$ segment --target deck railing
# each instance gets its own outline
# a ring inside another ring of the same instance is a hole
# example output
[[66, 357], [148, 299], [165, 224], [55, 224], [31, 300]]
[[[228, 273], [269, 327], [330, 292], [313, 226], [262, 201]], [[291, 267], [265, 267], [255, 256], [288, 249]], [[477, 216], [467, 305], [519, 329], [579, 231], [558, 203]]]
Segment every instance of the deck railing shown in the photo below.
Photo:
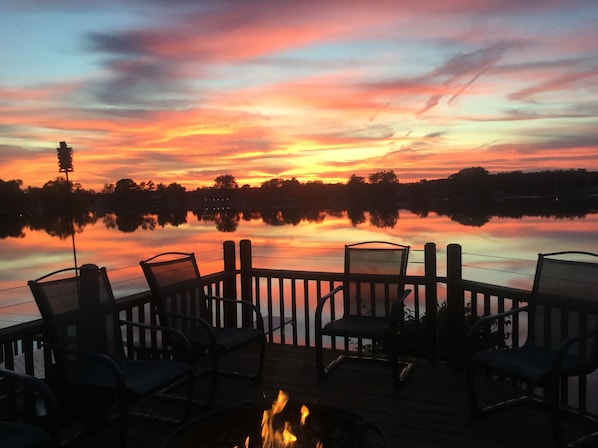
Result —
[[[407, 355], [411, 358], [448, 361], [458, 367], [462, 365], [466, 355], [466, 338], [469, 327], [480, 316], [511, 309], [528, 300], [530, 291], [471, 281], [462, 279], [461, 247], [455, 243], [447, 247], [446, 276], [437, 276], [436, 245], [428, 242], [424, 248], [424, 274], [406, 276], [406, 287], [413, 291], [406, 303], [406, 313], [404, 325]], [[235, 242], [226, 241], [223, 246], [223, 271], [203, 277], [207, 294], [251, 301], [262, 309], [268, 333], [270, 343], [312, 346], [314, 334], [314, 312], [317, 299], [341, 284], [343, 276], [341, 272], [327, 272], [256, 268], [252, 266], [251, 243], [248, 239], [239, 243], [239, 258]], [[51, 355], [42, 344], [42, 321], [38, 320], [0, 329], [0, 363], [9, 368], [40, 376], [45, 374], [45, 367], [51, 363]], [[117, 303], [123, 319], [156, 323], [156, 318], [149, 308], [149, 291], [118, 299]], [[164, 350], [156, 333], [150, 331], [140, 334], [125, 334], [131, 356], [149, 356]], [[518, 321], [510, 322], [508, 332], [503, 328], [495, 328], [505, 345], [517, 345], [525, 338], [525, 325]], [[580, 381], [576, 384], [575, 405], [583, 411], [588, 411], [589, 382]], [[229, 309], [214, 310], [218, 321], [230, 324], [234, 321], [243, 322], [248, 316], [237, 316]], [[342, 311], [338, 308], [332, 311], [331, 318]], [[149, 346], [150, 351], [140, 349]]]

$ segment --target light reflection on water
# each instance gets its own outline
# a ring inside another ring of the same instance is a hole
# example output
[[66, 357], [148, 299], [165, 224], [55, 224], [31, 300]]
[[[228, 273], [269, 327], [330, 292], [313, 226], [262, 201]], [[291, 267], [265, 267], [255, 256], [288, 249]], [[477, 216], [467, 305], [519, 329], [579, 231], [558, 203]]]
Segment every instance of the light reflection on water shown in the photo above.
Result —
[[[531, 288], [537, 253], [564, 250], [582, 250], [598, 252], [598, 214], [591, 214], [582, 219], [555, 219], [528, 217], [522, 219], [494, 218], [482, 227], [469, 227], [433, 213], [424, 218], [402, 209], [395, 228], [378, 228], [365, 223], [354, 227], [346, 217], [326, 216], [322, 222], [302, 222], [297, 225], [272, 226], [256, 220], [240, 222], [235, 233], [218, 232], [213, 222], [199, 221], [195, 215], [188, 213], [186, 223], [177, 227], [157, 227], [153, 230], [138, 229], [130, 234], [106, 228], [101, 221], [84, 229], [75, 239], [78, 265], [90, 263], [106, 266], [117, 297], [148, 289], [139, 266], [139, 261], [165, 251], [192, 251], [196, 253], [203, 274], [222, 270], [222, 243], [226, 240], [252, 240], [253, 266], [283, 269], [342, 271], [344, 244], [373, 240], [387, 240], [410, 245], [412, 249], [408, 274], [423, 273], [423, 248], [426, 243], [433, 242], [437, 245], [438, 275], [445, 275], [446, 246], [451, 243], [459, 243], [463, 249], [463, 276], [468, 279], [526, 289]], [[8, 321], [18, 322], [37, 317], [37, 309], [26, 284], [28, 280], [74, 264], [71, 238], [61, 240], [42, 231], [25, 230], [25, 237], [0, 240], [2, 258], [0, 262], [0, 323]]]

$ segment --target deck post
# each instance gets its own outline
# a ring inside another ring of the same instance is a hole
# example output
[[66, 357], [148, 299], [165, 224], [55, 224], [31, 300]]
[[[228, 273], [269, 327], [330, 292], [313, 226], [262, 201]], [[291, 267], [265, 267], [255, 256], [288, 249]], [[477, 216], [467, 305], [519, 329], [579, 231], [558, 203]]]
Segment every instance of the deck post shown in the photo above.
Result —
[[461, 284], [462, 276], [462, 247], [458, 244], [449, 244], [447, 247], [447, 307], [448, 351], [448, 360], [451, 364], [458, 365], [462, 364], [465, 358], [465, 352], [466, 342], [465, 337], [464, 292]]
[[[252, 280], [252, 253], [251, 240], [247, 239], [242, 239], [239, 244], [240, 248], [240, 277], [241, 299], [248, 302], [253, 303]], [[247, 317], [252, 320], [252, 315], [244, 316], [244, 320]]]
[[[235, 242], [228, 240], [223, 242], [223, 255], [224, 271], [228, 274], [223, 282], [223, 289], [222, 293], [224, 297], [231, 299], [237, 299], [236, 286], [236, 265]], [[236, 307], [228, 305], [224, 309], [224, 326], [236, 326]]]
[[424, 250], [424, 264], [426, 281], [425, 292], [426, 322], [425, 328], [426, 336], [426, 355], [429, 361], [438, 361], [438, 325], [437, 286], [437, 268], [436, 243], [425, 243]]

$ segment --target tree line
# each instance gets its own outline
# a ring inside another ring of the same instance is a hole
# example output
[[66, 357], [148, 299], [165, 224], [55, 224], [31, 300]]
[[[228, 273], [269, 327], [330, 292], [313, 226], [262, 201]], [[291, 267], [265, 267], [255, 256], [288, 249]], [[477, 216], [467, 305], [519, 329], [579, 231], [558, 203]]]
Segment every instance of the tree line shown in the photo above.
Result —
[[[441, 200], [465, 201], [537, 196], [574, 197], [598, 193], [598, 172], [588, 171], [584, 169], [543, 171], [528, 173], [517, 171], [492, 174], [482, 167], [473, 167], [463, 169], [445, 179], [429, 180], [401, 184], [393, 170], [375, 172], [366, 177], [352, 174], [346, 183], [325, 184], [321, 181], [300, 182], [296, 178], [288, 179], [274, 178], [264, 182], [259, 187], [239, 186], [233, 174], [224, 174], [216, 177], [211, 187], [202, 187], [189, 191], [181, 184], [174, 182], [167, 185], [160, 183], [156, 185], [151, 180], [138, 183], [128, 178], [118, 180], [115, 184], [106, 184], [100, 192], [84, 189], [79, 183], [67, 182], [62, 176], [47, 182], [41, 187], [24, 187], [21, 180], [0, 180], [0, 211], [25, 211], [46, 206], [56, 207], [79, 206], [100, 200], [115, 205], [133, 203], [139, 205], [192, 204], [196, 201], [226, 198], [237, 206], [250, 205], [256, 201], [289, 206], [300, 203], [312, 205], [363, 203], [377, 205], [388, 203], [402, 203]], [[70, 201], [65, 201], [65, 191], [70, 193]]]

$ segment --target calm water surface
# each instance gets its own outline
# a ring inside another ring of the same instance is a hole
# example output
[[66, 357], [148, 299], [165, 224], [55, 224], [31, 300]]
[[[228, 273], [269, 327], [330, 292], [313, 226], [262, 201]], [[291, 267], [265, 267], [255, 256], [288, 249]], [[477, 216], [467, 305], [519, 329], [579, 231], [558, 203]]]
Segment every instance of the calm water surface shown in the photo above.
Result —
[[[463, 249], [464, 278], [527, 289], [531, 287], [537, 253], [564, 250], [582, 250], [598, 252], [598, 214], [588, 214], [585, 218], [565, 219], [526, 217], [521, 219], [495, 218], [481, 227], [466, 226], [433, 213], [424, 218], [402, 209], [395, 227], [378, 228], [367, 222], [353, 227], [347, 217], [326, 215], [318, 222], [304, 221], [297, 225], [270, 226], [259, 220], [241, 221], [236, 231], [229, 233], [218, 232], [213, 222], [201, 221], [190, 212], [184, 225], [137, 229], [128, 233], [106, 227], [101, 219], [75, 236], [77, 264], [92, 263], [107, 267], [117, 297], [148, 289], [139, 266], [139, 261], [165, 251], [195, 251], [203, 274], [222, 270], [222, 242], [227, 240], [251, 239], [253, 247], [254, 266], [287, 269], [341, 271], [343, 266], [343, 244], [372, 240], [388, 240], [412, 246], [408, 274], [423, 273], [423, 246], [432, 241], [438, 246], [438, 275], [445, 275], [446, 245], [457, 242]], [[26, 284], [27, 280], [36, 278], [57, 269], [74, 266], [72, 240], [53, 237], [45, 232], [25, 229], [23, 238], [0, 239], [0, 327], [38, 317], [37, 309]]]

